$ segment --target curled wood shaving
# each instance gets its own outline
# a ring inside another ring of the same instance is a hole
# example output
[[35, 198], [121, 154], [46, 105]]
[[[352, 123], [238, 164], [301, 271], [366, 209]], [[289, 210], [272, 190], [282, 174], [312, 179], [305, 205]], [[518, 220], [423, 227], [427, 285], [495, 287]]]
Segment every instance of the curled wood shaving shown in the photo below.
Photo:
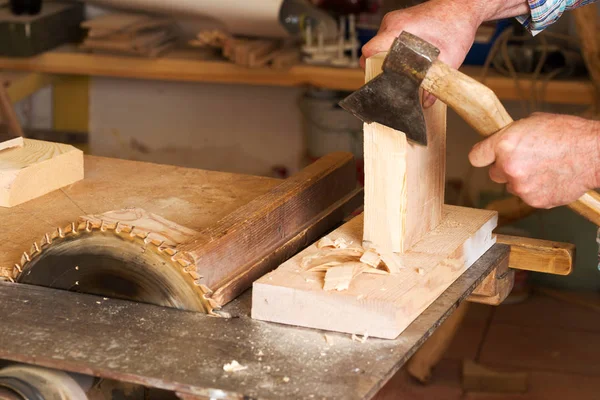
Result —
[[335, 247], [342, 249], [348, 248], [349, 244], [344, 238], [337, 238], [334, 242]]
[[356, 335], [357, 334], [352, 334], [352, 340], [355, 341], [362, 343], [365, 343], [367, 340], [369, 336], [367, 332], [366, 331], [362, 338]]
[[378, 268], [378, 267], [381, 262], [381, 258], [380, 254], [373, 249], [369, 249], [364, 252], [359, 261], [370, 266], [374, 268]]
[[236, 372], [244, 370], [245, 370], [249, 367], [239, 364], [236, 360], [232, 360], [232, 362], [228, 363], [223, 366], [223, 370], [227, 372]]
[[318, 241], [316, 245], [318, 249], [327, 248], [334, 248], [335, 246], [334, 242], [327, 236], [324, 236], [323, 238]]

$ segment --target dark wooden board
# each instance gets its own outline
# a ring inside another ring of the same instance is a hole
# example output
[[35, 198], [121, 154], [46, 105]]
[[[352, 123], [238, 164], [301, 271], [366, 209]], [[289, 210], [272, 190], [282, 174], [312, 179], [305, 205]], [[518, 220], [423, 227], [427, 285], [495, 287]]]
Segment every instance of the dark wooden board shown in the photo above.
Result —
[[[291, 327], [257, 321], [250, 319], [250, 292], [224, 307], [234, 317], [229, 319], [211, 317], [201, 314], [32, 286], [5, 283], [0, 285], [0, 358], [84, 373], [165, 389], [211, 397], [284, 399], [316, 398], [369, 399], [378, 391], [471, 291], [498, 265], [508, 257], [509, 246], [495, 245], [470, 268], [395, 340], [368, 339], [366, 343], [353, 342], [348, 334], [325, 333], [335, 342], [331, 346], [327, 344], [323, 331]], [[233, 360], [249, 367], [245, 371], [225, 373], [222, 366]]]

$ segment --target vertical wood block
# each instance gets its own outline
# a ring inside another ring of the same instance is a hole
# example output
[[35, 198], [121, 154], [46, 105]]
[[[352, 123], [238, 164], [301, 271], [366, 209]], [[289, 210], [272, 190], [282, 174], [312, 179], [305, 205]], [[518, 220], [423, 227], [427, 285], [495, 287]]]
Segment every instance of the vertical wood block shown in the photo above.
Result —
[[[408, 141], [404, 133], [376, 123], [364, 124], [365, 192], [365, 212], [364, 241], [370, 242], [383, 252], [405, 253], [428, 232], [436, 227], [441, 221], [444, 196], [445, 162], [446, 154], [446, 106], [438, 100], [434, 106], [424, 111], [427, 128], [428, 146], [423, 146]], [[379, 75], [386, 53], [381, 53], [368, 59], [366, 69], [366, 82]]]

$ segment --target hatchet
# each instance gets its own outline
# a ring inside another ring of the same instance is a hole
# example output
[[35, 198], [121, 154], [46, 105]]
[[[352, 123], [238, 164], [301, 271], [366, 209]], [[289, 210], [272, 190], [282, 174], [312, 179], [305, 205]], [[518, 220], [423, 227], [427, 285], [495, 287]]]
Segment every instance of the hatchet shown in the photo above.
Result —
[[[439, 49], [430, 43], [408, 32], [403, 32], [394, 41], [384, 61], [381, 74], [341, 101], [339, 105], [366, 123], [376, 122], [406, 133], [407, 139], [422, 145], [427, 145], [426, 125], [419, 97], [419, 88], [421, 87], [445, 103], [461, 116], [469, 125], [482, 135], [490, 136], [514, 122], [492, 90], [475, 80], [438, 60]], [[600, 195], [594, 191], [590, 191], [568, 206], [600, 227]]]

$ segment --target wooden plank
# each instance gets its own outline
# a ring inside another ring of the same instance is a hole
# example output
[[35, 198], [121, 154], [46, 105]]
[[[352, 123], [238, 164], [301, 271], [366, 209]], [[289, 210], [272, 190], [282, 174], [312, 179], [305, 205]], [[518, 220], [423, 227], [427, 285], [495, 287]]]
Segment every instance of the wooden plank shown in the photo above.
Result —
[[[371, 399], [480, 281], [502, 259], [508, 256], [508, 246], [495, 245], [448, 289], [395, 340], [368, 339], [365, 343], [354, 342], [349, 335], [330, 333], [331, 344], [324, 339], [324, 332], [256, 321], [249, 318], [251, 293], [244, 294], [223, 309], [235, 318], [215, 318], [201, 314], [62, 291], [28, 285], [0, 284], [0, 359], [52, 367], [117, 380], [208, 397], [221, 393], [228, 398], [284, 399], [337, 398], [348, 400]], [[260, 187], [260, 178], [229, 174], [207, 173], [212, 176], [213, 196], [220, 191], [218, 182], [227, 177], [243, 185], [246, 181]], [[225, 373], [222, 366], [234, 359], [249, 369], [236, 373]], [[115, 168], [139, 164], [126, 162]], [[168, 177], [173, 173], [168, 167], [165, 171]], [[186, 170], [190, 173], [207, 171]], [[98, 162], [103, 159], [88, 158]]]
[[59, 190], [12, 208], [0, 208], [0, 219], [2, 227], [0, 231], [0, 276], [11, 276], [13, 267], [20, 259], [23, 252], [29, 250], [34, 241], [38, 241], [47, 233], [76, 221], [81, 215], [96, 214], [132, 207], [138, 207], [188, 228], [199, 231], [213, 224], [235, 210], [278, 185], [281, 181], [276, 179], [140, 162], [89, 156], [84, 156], [85, 179]]
[[[0, 57], [0, 68], [26, 71], [76, 75], [106, 76], [137, 79], [152, 79], [185, 82], [212, 82], [257, 85], [292, 86], [310, 85], [323, 88], [352, 91], [361, 87], [364, 82], [364, 70], [357, 68], [339, 68], [304, 65], [296, 65], [287, 70], [276, 70], [268, 68], [249, 69], [227, 62], [201, 59], [197, 52], [183, 52], [173, 51], [158, 60], [149, 60], [120, 56], [80, 53], [60, 49], [29, 58]], [[540, 100], [551, 103], [588, 105], [595, 101], [595, 90], [593, 85], [588, 79], [572, 80], [558, 80], [547, 82], [538, 81], [534, 82], [526, 78], [520, 81], [520, 91], [515, 87], [514, 80], [491, 72], [484, 81], [502, 100], [522, 100], [525, 93], [530, 93], [534, 87], [540, 94]], [[481, 67], [465, 66], [460, 70], [480, 81]]]
[[[198, 274], [203, 276], [202, 283], [214, 290], [238, 274], [243, 274], [253, 265], [275, 251], [303, 230], [310, 226], [312, 221], [318, 218], [320, 213], [353, 191], [356, 186], [356, 169], [353, 156], [349, 153], [333, 153], [321, 158], [268, 192], [236, 210], [213, 225], [201, 231], [193, 241], [180, 247], [180, 252], [174, 257], [183, 259], [196, 265]], [[244, 284], [249, 287], [251, 280]]]
[[5, 150], [0, 153], [0, 207], [12, 207], [44, 195], [50, 192], [66, 186], [84, 178], [83, 153], [79, 150], [69, 145], [28, 139], [24, 139], [24, 147]]
[[[287, 324], [372, 336], [383, 338], [395, 338], [455, 280], [473, 264], [495, 241], [491, 233], [496, 224], [497, 216], [495, 212], [450, 206], [444, 206], [443, 220], [435, 230], [431, 231], [407, 253], [395, 255], [393, 261], [402, 266], [399, 273], [387, 275], [361, 275], [354, 279], [348, 290], [337, 292], [327, 292], [323, 290], [323, 273], [307, 271], [310, 267], [300, 265], [303, 258], [315, 254], [318, 250], [315, 243], [253, 284], [252, 318]], [[360, 215], [328, 235], [333, 240], [343, 238], [347, 242], [360, 243], [362, 239], [363, 219]]]
[[471, 302], [496, 306], [500, 305], [508, 296], [513, 288], [515, 271], [509, 268], [509, 259], [506, 259], [495, 268], [470, 295], [467, 300]]
[[561, 275], [567, 275], [572, 272], [575, 255], [575, 245], [568, 243], [549, 241], [545, 240], [498, 234], [497, 241], [511, 246], [510, 264], [510, 268]]
[[[420, 240], [424, 234], [437, 226], [441, 220], [444, 191], [446, 144], [446, 106], [441, 102], [437, 102], [434, 106], [424, 111], [427, 128], [428, 146], [423, 146], [407, 141], [404, 133], [376, 123], [364, 124], [365, 194], [364, 239], [382, 252], [404, 252]], [[367, 60], [365, 76], [367, 82], [380, 74], [386, 53], [381, 53]]]

